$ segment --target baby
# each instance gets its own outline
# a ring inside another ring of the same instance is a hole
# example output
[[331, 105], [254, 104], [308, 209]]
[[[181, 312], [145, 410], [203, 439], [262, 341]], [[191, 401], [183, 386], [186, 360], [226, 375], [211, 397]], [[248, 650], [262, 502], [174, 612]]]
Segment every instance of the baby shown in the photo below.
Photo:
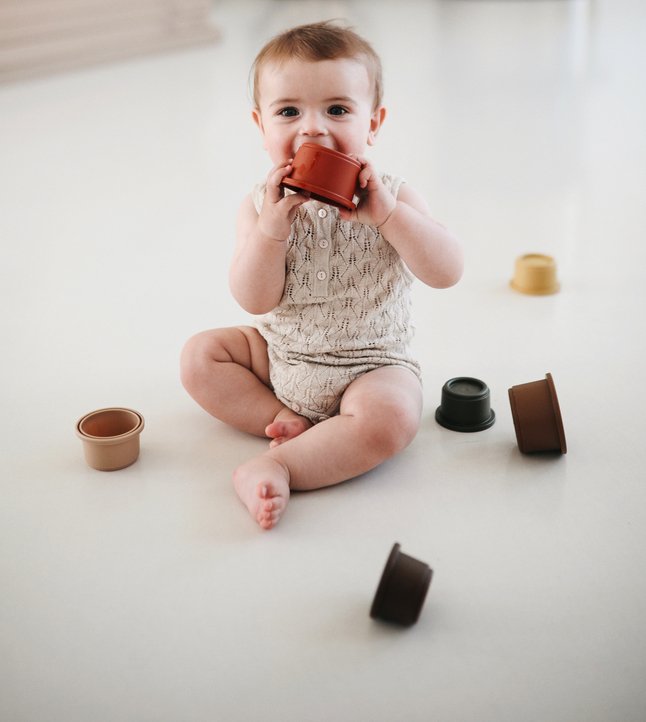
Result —
[[[291, 489], [309, 490], [332, 485], [362, 474], [404, 449], [416, 437], [423, 405], [418, 362], [410, 356], [410, 287], [414, 277], [435, 288], [446, 288], [460, 280], [463, 264], [460, 246], [445, 228], [432, 219], [423, 198], [399, 177], [378, 172], [365, 155], [366, 147], [374, 144], [387, 113], [382, 103], [381, 62], [372, 47], [355, 32], [327, 21], [294, 28], [274, 38], [259, 53], [254, 64], [254, 107], [252, 114], [273, 165], [265, 180], [245, 198], [238, 213], [236, 246], [230, 270], [230, 290], [244, 310], [259, 317], [254, 325], [204, 331], [190, 339], [182, 352], [181, 379], [190, 395], [211, 415], [243, 431], [271, 439], [267, 451], [239, 466], [232, 474], [235, 490], [256, 522], [266, 530], [276, 525], [286, 508]], [[290, 174], [293, 157], [303, 142], [313, 142], [352, 156], [361, 164], [356, 193], [359, 200], [355, 211], [339, 209], [281, 188], [281, 181]]]

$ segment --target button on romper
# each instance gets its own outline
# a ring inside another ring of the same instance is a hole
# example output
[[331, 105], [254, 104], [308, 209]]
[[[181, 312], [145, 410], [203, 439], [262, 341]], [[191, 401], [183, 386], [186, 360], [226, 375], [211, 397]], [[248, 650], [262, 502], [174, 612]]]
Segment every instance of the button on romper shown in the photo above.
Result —
[[[287, 406], [315, 423], [326, 419], [338, 412], [342, 395], [352, 381], [369, 371], [388, 365], [406, 367], [420, 378], [420, 367], [410, 354], [409, 346], [413, 333], [410, 318], [410, 288], [414, 277], [396, 251], [383, 237], [377, 227], [342, 220], [334, 207], [312, 200], [301, 205], [293, 222], [286, 255], [286, 282], [283, 296], [277, 307], [257, 320], [256, 327], [267, 342], [270, 367], [270, 381], [276, 397]], [[395, 197], [402, 182], [401, 178], [382, 174], [382, 180]], [[257, 212], [261, 210], [265, 188], [263, 184], [255, 186], [252, 196]]]

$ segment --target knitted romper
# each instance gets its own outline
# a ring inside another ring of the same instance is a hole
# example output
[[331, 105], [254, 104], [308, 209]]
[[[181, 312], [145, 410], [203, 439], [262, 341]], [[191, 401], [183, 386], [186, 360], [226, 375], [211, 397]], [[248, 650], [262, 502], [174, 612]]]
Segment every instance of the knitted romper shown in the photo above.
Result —
[[[410, 321], [410, 292], [413, 276], [395, 250], [382, 236], [376, 227], [340, 219], [337, 208], [312, 200], [301, 205], [293, 222], [286, 257], [286, 279], [284, 293], [278, 306], [257, 320], [256, 327], [267, 342], [270, 367], [270, 382], [278, 399], [297, 413], [316, 423], [338, 413], [342, 394], [352, 381], [369, 371], [389, 365], [408, 368], [420, 379], [420, 366], [410, 355], [409, 346], [413, 333]], [[395, 197], [403, 180], [383, 173], [382, 180]], [[262, 183], [254, 188], [252, 196], [257, 212], [261, 210], [265, 188]]]

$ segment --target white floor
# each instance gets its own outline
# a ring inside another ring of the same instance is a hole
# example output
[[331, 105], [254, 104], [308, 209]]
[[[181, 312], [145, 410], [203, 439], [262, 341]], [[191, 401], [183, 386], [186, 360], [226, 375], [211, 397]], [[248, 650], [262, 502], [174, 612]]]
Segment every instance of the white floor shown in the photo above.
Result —
[[[645, 266], [646, 262], [646, 6], [639, 0], [317, 2], [216, 2], [224, 40], [215, 46], [0, 87], [0, 301], [1, 305], [0, 718], [3, 722], [423, 721], [444, 722], [642, 722], [646, 717], [646, 452], [642, 438], [646, 424]], [[348, 17], [383, 55], [390, 115], [373, 155], [376, 164], [406, 177], [464, 242], [468, 268], [460, 285], [447, 291], [415, 286], [418, 354], [423, 362], [426, 405], [420, 436], [401, 456], [362, 478], [326, 491], [295, 495], [279, 528], [264, 534], [250, 520], [229, 486], [232, 468], [265, 445], [213, 421], [186, 396], [178, 381], [178, 354], [185, 339], [198, 330], [247, 320], [229, 297], [226, 278], [238, 202], [269, 166], [249, 113], [246, 73], [263, 40], [287, 25], [327, 17]], [[507, 396], [508, 386], [542, 378], [550, 370], [557, 384], [569, 449], [564, 457], [532, 458], [518, 452]], [[85, 465], [73, 425], [84, 412], [109, 405], [129, 405], [145, 415], [141, 459], [120, 473], [94, 472]], [[371, 620], [367, 613], [392, 542], [434, 567], [435, 577], [418, 625], [403, 631]], [[438, 427], [433, 417], [445, 379], [473, 375], [488, 383], [498, 420], [489, 431], [463, 435]], [[550, 297], [525, 297], [508, 288], [515, 257], [532, 250], [556, 257], [563, 290]]]

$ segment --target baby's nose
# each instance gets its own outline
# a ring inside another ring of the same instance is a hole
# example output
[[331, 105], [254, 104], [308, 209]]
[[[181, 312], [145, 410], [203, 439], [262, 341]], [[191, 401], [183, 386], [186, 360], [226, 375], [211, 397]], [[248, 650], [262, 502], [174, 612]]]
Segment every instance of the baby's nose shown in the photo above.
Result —
[[302, 116], [301, 131], [302, 135], [312, 136], [323, 135], [327, 134], [327, 129], [323, 118], [317, 113], [309, 113]]

